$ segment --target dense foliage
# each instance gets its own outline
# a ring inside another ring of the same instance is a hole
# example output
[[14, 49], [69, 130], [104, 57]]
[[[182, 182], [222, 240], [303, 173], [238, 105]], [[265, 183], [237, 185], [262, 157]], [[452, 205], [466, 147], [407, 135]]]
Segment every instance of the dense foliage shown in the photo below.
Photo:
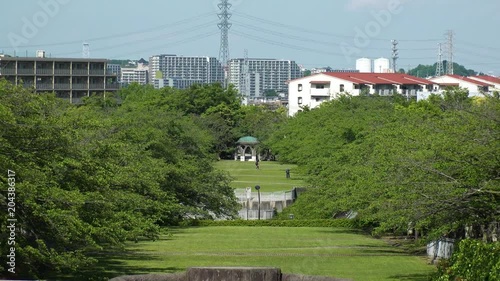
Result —
[[485, 243], [481, 241], [468, 239], [460, 241], [450, 260], [443, 260], [438, 266], [438, 270], [432, 280], [439, 281], [472, 280], [492, 281], [496, 280], [500, 280], [500, 242], [492, 243]]
[[322, 219], [300, 220], [290, 219], [288, 220], [187, 220], [183, 222], [182, 226], [256, 226], [279, 227], [325, 227], [348, 228], [354, 228], [359, 229], [363, 222], [358, 220], [340, 219]]
[[[436, 75], [437, 63], [436, 63], [432, 65], [419, 65], [415, 68], [410, 70], [409, 69], [407, 74], [409, 74], [415, 76], [424, 78]], [[479, 73], [474, 70], [470, 69], [468, 69], [464, 66], [457, 63], [453, 63], [454, 69], [454, 74], [462, 76], [469, 76], [482, 75], [482, 73]], [[447, 61], [443, 61], [443, 66], [446, 71], [447, 68]]]
[[[184, 91], [168, 89], [162, 91], [133, 85], [122, 92], [123, 104], [118, 107], [113, 97], [90, 97], [83, 106], [72, 106], [50, 94], [35, 94], [28, 90], [0, 80], [0, 160], [1, 208], [7, 211], [7, 185], [15, 180], [15, 236], [16, 274], [1, 270], [10, 278], [47, 278], [64, 275], [73, 276], [96, 263], [93, 253], [120, 247], [127, 240], [156, 239], [161, 226], [176, 224], [186, 218], [210, 219], [216, 217], [233, 217], [236, 213], [236, 203], [233, 190], [229, 186], [229, 178], [211, 166], [217, 155], [214, 150], [214, 134], [198, 119], [222, 106], [233, 107], [240, 103], [234, 91], [223, 89], [220, 85], [198, 86]], [[4, 244], [10, 233], [1, 231], [1, 253], [9, 253], [11, 245]], [[7, 212], [2, 212], [1, 229], [7, 229]], [[0, 264], [5, 270], [7, 256], [2, 254]], [[8, 180], [8, 169], [15, 172], [15, 179]]]
[[411, 227], [426, 233], [430, 238], [444, 236], [463, 237], [464, 226], [472, 226], [478, 233], [490, 223], [500, 219], [500, 105], [499, 95], [474, 101], [462, 90], [453, 90], [442, 97], [434, 96], [427, 101], [409, 102], [399, 97], [346, 97], [324, 104], [318, 109], [300, 113], [292, 119], [275, 135], [272, 146], [282, 160], [300, 165], [313, 188], [299, 198], [286, 213], [293, 213], [297, 219], [309, 219], [330, 218], [339, 212], [355, 210], [363, 220], [373, 222], [378, 225], [376, 231], [404, 233]]

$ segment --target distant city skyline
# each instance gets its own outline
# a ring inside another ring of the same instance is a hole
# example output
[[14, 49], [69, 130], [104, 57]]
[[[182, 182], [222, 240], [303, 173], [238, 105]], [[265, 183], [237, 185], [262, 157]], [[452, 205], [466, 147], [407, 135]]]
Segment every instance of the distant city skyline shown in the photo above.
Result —
[[[356, 59], [364, 57], [375, 59], [380, 57], [391, 58], [391, 40], [398, 40], [398, 68], [413, 68], [420, 64], [434, 64], [438, 58], [438, 43], [442, 43], [444, 52], [446, 44], [445, 32], [454, 30], [454, 61], [476, 71], [500, 75], [500, 39], [495, 28], [500, 25], [500, 0], [485, 0], [478, 2], [459, 0], [313, 0], [308, 2], [284, 0], [233, 0], [231, 27], [229, 37], [230, 58], [242, 58], [246, 48], [251, 58], [269, 58], [293, 60], [306, 68], [330, 66], [335, 69], [354, 69]], [[5, 11], [0, 19], [0, 24], [5, 27], [0, 32], [0, 53], [34, 56], [36, 50], [42, 49], [52, 57], [81, 57], [83, 42], [90, 43], [90, 57], [114, 59], [148, 59], [151, 55], [167, 54], [219, 57], [220, 32], [217, 26], [218, 0], [189, 0], [177, 1], [147, 0], [142, 2], [126, 0], [89, 1], [67, 0], [4, 0], [3, 7]]]

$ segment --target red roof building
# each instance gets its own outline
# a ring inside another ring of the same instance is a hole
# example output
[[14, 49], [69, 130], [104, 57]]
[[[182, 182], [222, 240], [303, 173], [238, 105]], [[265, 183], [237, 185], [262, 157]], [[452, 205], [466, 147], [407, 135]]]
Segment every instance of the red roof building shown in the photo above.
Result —
[[495, 87], [491, 83], [474, 79], [470, 77], [466, 77], [458, 75], [443, 75], [445, 76], [436, 77], [429, 79], [434, 83], [440, 87], [436, 90], [444, 90], [451, 85], [455, 86], [456, 85], [461, 88], [467, 89], [471, 96], [481, 95], [481, 93], [490, 91], [490, 87], [491, 88]]
[[492, 90], [496, 90], [500, 91], [500, 77], [490, 76], [482, 75], [484, 76], [471, 76], [469, 77], [470, 79], [486, 83], [490, 84], [494, 86], [494, 89]]
[[338, 72], [325, 72], [289, 81], [289, 115], [293, 116], [304, 107], [314, 108], [326, 101], [337, 98], [338, 96], [348, 94], [354, 96], [365, 94], [388, 96], [397, 93], [404, 95], [410, 98], [416, 97], [418, 93], [423, 92], [430, 93], [433, 89], [434, 83], [428, 80], [406, 74], [394, 73], [360, 73]]

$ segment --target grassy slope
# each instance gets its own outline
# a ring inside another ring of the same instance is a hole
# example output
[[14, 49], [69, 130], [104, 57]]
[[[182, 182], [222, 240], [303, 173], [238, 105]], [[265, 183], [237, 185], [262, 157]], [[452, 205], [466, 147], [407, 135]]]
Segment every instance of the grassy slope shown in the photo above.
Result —
[[[173, 229], [173, 237], [163, 236], [160, 241], [131, 243], [125, 252], [108, 254], [102, 257], [99, 267], [103, 270], [107, 270], [107, 276], [130, 274], [161, 273], [184, 271], [187, 267], [200, 266], [272, 266], [281, 268], [283, 272], [288, 273], [342, 277], [358, 281], [368, 280], [381, 281], [385, 280], [424, 281], [426, 276], [436, 268], [426, 264], [425, 258], [407, 255], [397, 248], [390, 246], [385, 242], [345, 229], [319, 228], [228, 227], [201, 227], [199, 228]], [[218, 161], [215, 167], [229, 172], [236, 180], [232, 183], [233, 188], [261, 185], [263, 192], [289, 190], [295, 186], [304, 186], [298, 175], [294, 173], [295, 165], [282, 165], [276, 162], [261, 162], [261, 170], [255, 170], [255, 163], [234, 161]], [[292, 179], [285, 179], [285, 171], [289, 167], [291, 171]]]
[[116, 260], [109, 261], [119, 274], [126, 273], [119, 268], [126, 268], [136, 273], [153, 273], [182, 271], [191, 266], [271, 266], [281, 268], [283, 272], [288, 273], [342, 277], [361, 281], [406, 280], [423, 281], [435, 267], [427, 265], [422, 257], [410, 256], [382, 241], [344, 229], [320, 228], [284, 228], [262, 227], [204, 227], [200, 228], [176, 229], [172, 238], [165, 237], [155, 242], [140, 242], [129, 247], [130, 255], [122, 255]]
[[[229, 173], [234, 179], [231, 185], [234, 188], [254, 187], [256, 185], [261, 185], [261, 192], [287, 191], [292, 189], [294, 187], [303, 187], [304, 183], [299, 175], [295, 171], [297, 166], [293, 165], [283, 165], [278, 162], [264, 161], [260, 161], [260, 169], [257, 170], [255, 166], [255, 162], [247, 162], [224, 160], [215, 163], [215, 167], [221, 170], [229, 172]], [[291, 173], [291, 179], [286, 179], [285, 174], [285, 169], [290, 169]]]

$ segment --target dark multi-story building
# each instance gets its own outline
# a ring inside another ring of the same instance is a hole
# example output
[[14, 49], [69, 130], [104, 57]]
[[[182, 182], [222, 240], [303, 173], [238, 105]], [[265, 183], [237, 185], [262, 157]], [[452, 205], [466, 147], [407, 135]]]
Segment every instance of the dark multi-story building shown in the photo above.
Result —
[[80, 103], [83, 97], [87, 97], [93, 94], [102, 94], [106, 92], [114, 92], [118, 90], [117, 75], [108, 69], [106, 59], [51, 58], [47, 58], [43, 56], [37, 57], [16, 57], [2, 56], [0, 59], [0, 78], [3, 78], [15, 85], [21, 85], [25, 87], [33, 88], [38, 92], [55, 92], [56, 96], [68, 100], [72, 103]]

